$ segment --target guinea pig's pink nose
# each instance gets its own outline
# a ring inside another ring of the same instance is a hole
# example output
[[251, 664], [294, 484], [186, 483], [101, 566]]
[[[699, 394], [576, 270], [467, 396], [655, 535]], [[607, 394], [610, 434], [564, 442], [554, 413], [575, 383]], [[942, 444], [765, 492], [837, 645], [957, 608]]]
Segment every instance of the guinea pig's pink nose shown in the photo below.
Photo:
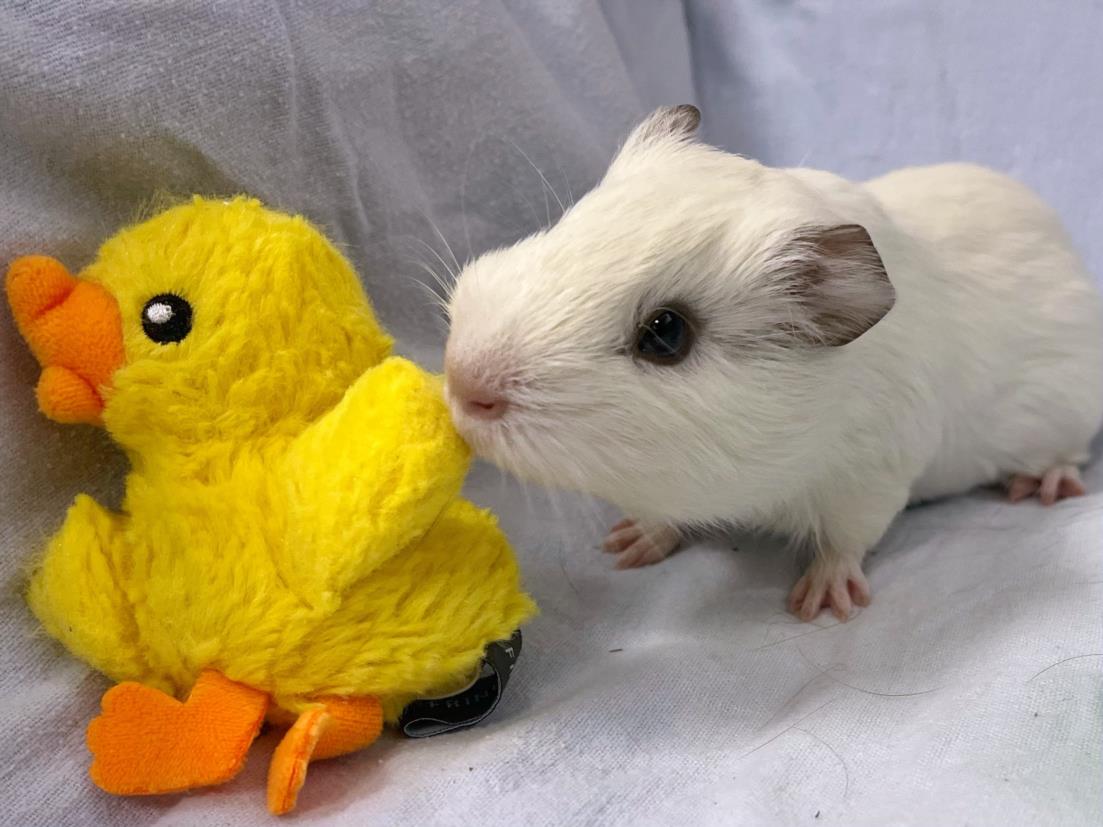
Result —
[[448, 390], [454, 404], [459, 406], [466, 414], [472, 417], [489, 421], [501, 418], [509, 407], [509, 401], [500, 383], [483, 371], [450, 359], [446, 363], [446, 377]]

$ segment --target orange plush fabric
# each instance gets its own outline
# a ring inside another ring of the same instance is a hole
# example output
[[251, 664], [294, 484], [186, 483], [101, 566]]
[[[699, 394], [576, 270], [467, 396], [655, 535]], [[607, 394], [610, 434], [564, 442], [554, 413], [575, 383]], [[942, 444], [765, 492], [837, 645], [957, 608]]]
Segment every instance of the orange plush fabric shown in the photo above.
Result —
[[[291, 725], [275, 752], [269, 768], [267, 799], [269, 810], [277, 815], [289, 812], [295, 805], [298, 792], [305, 780], [309, 761], [334, 757], [362, 749], [378, 738], [383, 726], [383, 712], [381, 703], [374, 697], [347, 698], [334, 696], [320, 699], [318, 703], [303, 711]], [[274, 710], [271, 718], [274, 722], [291, 721], [278, 710]]]
[[9, 302], [19, 330], [44, 369], [37, 388], [38, 404], [43, 413], [58, 422], [100, 424], [102, 420], [103, 393], [116, 369], [122, 365], [125, 357], [119, 308], [114, 298], [100, 285], [74, 278], [59, 261], [45, 256], [29, 256], [17, 260], [10, 268], [6, 283]]
[[262, 723], [269, 704], [268, 694], [230, 680], [214, 670], [203, 671], [184, 703], [156, 689], [132, 682], [117, 684], [102, 697], [102, 714], [89, 724], [86, 740], [94, 758], [90, 771], [93, 781], [106, 791], [127, 796], [175, 792], [222, 783], [237, 774]]
[[[87, 741], [94, 758], [90, 773], [95, 783], [107, 792], [125, 795], [163, 794], [226, 782], [239, 772], [270, 706], [267, 694], [233, 681], [214, 670], [204, 670], [185, 703], [146, 685], [130, 682], [117, 685], [106, 693], [102, 701], [103, 713], [89, 724]], [[334, 696], [319, 699], [295, 717], [275, 707], [270, 716], [274, 723], [291, 725], [273, 755], [268, 776], [268, 806], [274, 814], [284, 814], [294, 808], [299, 790], [305, 781], [309, 762], [357, 751], [377, 739], [383, 727], [383, 708], [376, 697], [347, 698]]]

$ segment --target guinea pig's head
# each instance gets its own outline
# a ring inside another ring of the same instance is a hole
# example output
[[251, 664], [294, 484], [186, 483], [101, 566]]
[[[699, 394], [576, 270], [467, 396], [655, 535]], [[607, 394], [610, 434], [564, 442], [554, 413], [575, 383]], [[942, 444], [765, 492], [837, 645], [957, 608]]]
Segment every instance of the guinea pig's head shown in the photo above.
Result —
[[551, 228], [479, 258], [462, 270], [449, 304], [451, 327], [446, 354], [447, 394], [457, 426], [479, 455], [526, 479], [596, 494], [639, 515], [691, 521], [721, 519], [720, 502], [765, 503], [821, 437], [834, 360], [891, 309], [895, 295], [871, 238], [863, 227], [840, 219], [823, 199], [793, 176], [701, 144], [692, 139], [700, 116], [692, 105], [658, 110], [633, 131], [601, 182]]

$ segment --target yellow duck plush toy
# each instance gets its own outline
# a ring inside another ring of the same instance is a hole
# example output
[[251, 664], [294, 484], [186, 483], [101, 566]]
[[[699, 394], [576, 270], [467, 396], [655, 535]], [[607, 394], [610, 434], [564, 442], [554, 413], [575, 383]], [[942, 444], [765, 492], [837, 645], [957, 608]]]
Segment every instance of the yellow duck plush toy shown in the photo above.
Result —
[[437, 379], [389, 352], [393, 342], [380, 327], [350, 265], [307, 220], [266, 210], [254, 199], [194, 200], [114, 235], [77, 279], [53, 258], [26, 257], [11, 264], [5, 287], [18, 326], [43, 368], [37, 391], [41, 411], [57, 421], [103, 424], [132, 461], [121, 514], [108, 511], [86, 495], [79, 496], [31, 575], [28, 602], [47, 630], [73, 653], [116, 681], [88, 729], [92, 780], [107, 792], [130, 795], [172, 792], [226, 782], [238, 772], [264, 719], [288, 727], [269, 764], [268, 805], [277, 814], [293, 808], [309, 762], [363, 748], [414, 698], [453, 691], [471, 680], [489, 643], [507, 638], [535, 609], [520, 587], [515, 559], [492, 516], [458, 497], [470, 456], [449, 421]]

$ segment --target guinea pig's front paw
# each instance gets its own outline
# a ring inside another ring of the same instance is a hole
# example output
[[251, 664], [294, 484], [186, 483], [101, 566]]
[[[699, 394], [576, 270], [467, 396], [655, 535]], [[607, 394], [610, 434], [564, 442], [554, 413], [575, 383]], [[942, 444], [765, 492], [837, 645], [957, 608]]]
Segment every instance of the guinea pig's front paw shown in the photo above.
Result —
[[799, 616], [801, 620], [812, 621], [823, 608], [830, 608], [835, 617], [844, 622], [849, 619], [854, 606], [867, 606], [872, 599], [869, 584], [862, 571], [860, 561], [835, 558], [822, 559], [817, 557], [791, 590], [788, 600], [789, 611]]
[[633, 568], [654, 564], [662, 561], [676, 549], [680, 541], [680, 536], [677, 530], [667, 525], [639, 521], [628, 518], [613, 526], [603, 543], [603, 551], [619, 555], [614, 566], [619, 569]]
[[1057, 465], [1045, 472], [1040, 478], [1026, 474], [1014, 474], [1007, 483], [1008, 498], [1013, 504], [1033, 496], [1037, 496], [1042, 505], [1048, 506], [1066, 498], [1084, 496], [1087, 492], [1076, 466], [1070, 465]]

